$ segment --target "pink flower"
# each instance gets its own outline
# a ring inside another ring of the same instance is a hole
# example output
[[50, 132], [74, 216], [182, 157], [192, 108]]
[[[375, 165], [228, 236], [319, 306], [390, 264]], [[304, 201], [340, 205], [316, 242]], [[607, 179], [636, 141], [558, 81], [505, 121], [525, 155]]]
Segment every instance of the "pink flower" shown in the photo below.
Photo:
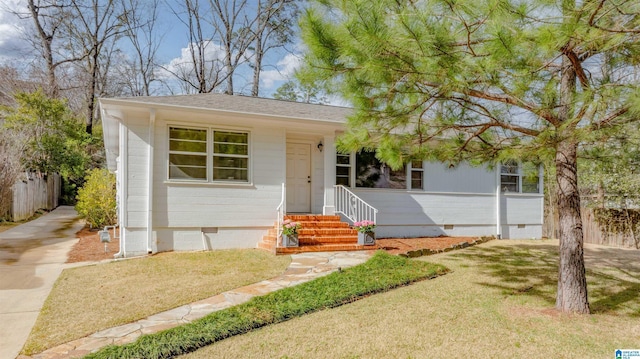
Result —
[[360, 232], [364, 233], [365, 232], [372, 232], [375, 227], [376, 226], [374, 222], [369, 220], [365, 220], [361, 221], [355, 221], [353, 227]]
[[292, 221], [288, 219], [282, 222], [282, 233], [286, 235], [292, 235], [297, 234], [298, 229], [302, 227], [301, 223]]

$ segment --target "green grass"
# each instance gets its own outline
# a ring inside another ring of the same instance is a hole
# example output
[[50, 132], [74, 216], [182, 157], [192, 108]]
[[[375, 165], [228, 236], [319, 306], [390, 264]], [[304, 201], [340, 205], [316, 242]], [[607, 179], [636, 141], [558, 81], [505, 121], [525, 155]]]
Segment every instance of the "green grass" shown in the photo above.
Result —
[[106, 263], [64, 270], [56, 282], [23, 349], [23, 354], [29, 355], [85, 336], [100, 330], [132, 322], [163, 311], [216, 295], [225, 291], [274, 277], [284, 272], [290, 262], [290, 256], [275, 256], [264, 251], [250, 249], [246, 250], [225, 250], [206, 252], [176, 253], [163, 253], [150, 257]]
[[445, 267], [389, 255], [384, 252], [377, 252], [370, 260], [363, 264], [296, 286], [280, 290], [260, 297], [256, 297], [246, 303], [220, 311], [189, 324], [158, 333], [142, 337], [135, 342], [124, 346], [109, 346], [86, 358], [166, 358], [190, 352], [215, 342], [271, 324], [285, 321], [310, 313], [356, 301], [361, 298], [427, 278], [439, 276], [447, 271]]
[[557, 283], [558, 241], [515, 241], [497, 240], [467, 249], [416, 259], [444, 265], [453, 271], [445, 276], [369, 297], [345, 306], [317, 312], [221, 341], [190, 354], [187, 358], [421, 358], [613, 358], [615, 348], [637, 348], [640, 341], [640, 251], [590, 246], [585, 251], [590, 302], [594, 314], [585, 316], [561, 314], [553, 310]]

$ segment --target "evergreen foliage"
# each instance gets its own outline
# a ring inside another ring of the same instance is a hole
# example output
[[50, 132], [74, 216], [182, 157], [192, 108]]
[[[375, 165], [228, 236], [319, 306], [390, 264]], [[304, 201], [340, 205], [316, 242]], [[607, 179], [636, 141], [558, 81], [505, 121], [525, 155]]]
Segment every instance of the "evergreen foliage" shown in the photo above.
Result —
[[[588, 142], [618, 124], [635, 120], [640, 112], [640, 90], [630, 74], [638, 69], [640, 58], [640, 34], [629, 31], [640, 28], [639, 4], [586, 1], [580, 6], [565, 6], [559, 1], [465, 0], [452, 2], [447, 0], [398, 2], [389, 0], [359, 1], [317, 1], [302, 19], [302, 37], [310, 50], [301, 78], [324, 83], [325, 90], [344, 96], [358, 111], [349, 121], [349, 130], [339, 143], [345, 150], [359, 150], [363, 147], [376, 148], [379, 157], [397, 169], [412, 158], [431, 158], [449, 161], [494, 162], [510, 158], [536, 161], [553, 160], [558, 141]], [[567, 122], [561, 120], [561, 58], [565, 55], [576, 61], [578, 83]], [[439, 145], [426, 145], [436, 139]]]
[[89, 171], [85, 179], [84, 186], [78, 190], [77, 203], [75, 208], [79, 215], [93, 228], [100, 228], [109, 225], [113, 225], [117, 223], [116, 180], [114, 174], [105, 169], [94, 169]]
[[343, 151], [375, 149], [377, 157], [396, 169], [414, 159], [435, 159], [448, 162], [497, 163], [512, 159], [550, 164], [555, 175], [560, 241], [560, 264], [556, 307], [561, 311], [589, 313], [583, 253], [583, 240], [578, 183], [577, 156], [579, 147], [606, 140], [640, 118], [640, 88], [634, 76], [640, 72], [640, 3], [634, 2], [555, 0], [456, 0], [403, 1], [383, 0], [318, 0], [306, 13], [301, 22], [302, 36], [309, 49], [302, 78], [311, 79], [350, 101], [357, 111], [348, 121], [348, 130], [337, 143]]
[[279, 87], [273, 95], [274, 99], [285, 100], [295, 102], [311, 103], [316, 104], [324, 104], [328, 102], [328, 99], [323, 94], [320, 88], [314, 84], [300, 83], [294, 80], [289, 80]]

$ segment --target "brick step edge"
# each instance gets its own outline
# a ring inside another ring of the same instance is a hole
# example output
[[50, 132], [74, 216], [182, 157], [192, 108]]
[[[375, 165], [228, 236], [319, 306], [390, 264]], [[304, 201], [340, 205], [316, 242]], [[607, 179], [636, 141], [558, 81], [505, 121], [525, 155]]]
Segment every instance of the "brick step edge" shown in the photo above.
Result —
[[298, 238], [300, 245], [310, 245], [335, 244], [339, 243], [350, 244], [357, 243], [357, 236], [350, 237], [348, 236], [339, 236], [335, 237], [300, 237]]
[[337, 222], [341, 221], [340, 216], [326, 215], [286, 215], [283, 220], [287, 220], [287, 219], [298, 222], [310, 221], [329, 222]]
[[[296, 221], [301, 224], [301, 229], [326, 229], [324, 228], [333, 229], [331, 228], [347, 229], [351, 228], [349, 224], [345, 222], [335, 221], [327, 221], [323, 222], [317, 221]], [[274, 223], [273, 230], [277, 229], [277, 223]]]
[[257, 247], [257, 249], [266, 251], [273, 254], [277, 254], [276, 251], [276, 246], [274, 242], [273, 244], [262, 242], [258, 242]]
[[338, 244], [334, 245], [320, 245], [316, 246], [314, 245], [295, 247], [282, 247], [276, 248], [276, 254], [291, 254], [313, 252], [345, 251], [368, 250], [374, 250], [378, 249], [378, 245], [371, 245], [367, 246], [354, 244]]
[[312, 236], [314, 235], [319, 236], [326, 235], [330, 236], [334, 235], [357, 235], [357, 231], [352, 229], [346, 228], [303, 228], [298, 231], [299, 236]]

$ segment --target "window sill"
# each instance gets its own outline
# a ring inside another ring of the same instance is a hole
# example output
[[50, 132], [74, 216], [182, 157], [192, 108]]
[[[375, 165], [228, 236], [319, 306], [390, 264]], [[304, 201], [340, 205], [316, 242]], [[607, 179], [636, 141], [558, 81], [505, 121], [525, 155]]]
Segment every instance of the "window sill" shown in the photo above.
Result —
[[183, 181], [169, 180], [165, 180], [163, 183], [168, 186], [195, 186], [200, 187], [223, 188], [227, 188], [250, 189], [256, 189], [256, 186], [252, 183], [244, 183], [222, 182], [215, 182], [193, 181]]
[[530, 193], [510, 192], [501, 192], [502, 195], [508, 196], [512, 196], [517, 197], [515, 196], [522, 197], [543, 197], [543, 194], [541, 193]]

